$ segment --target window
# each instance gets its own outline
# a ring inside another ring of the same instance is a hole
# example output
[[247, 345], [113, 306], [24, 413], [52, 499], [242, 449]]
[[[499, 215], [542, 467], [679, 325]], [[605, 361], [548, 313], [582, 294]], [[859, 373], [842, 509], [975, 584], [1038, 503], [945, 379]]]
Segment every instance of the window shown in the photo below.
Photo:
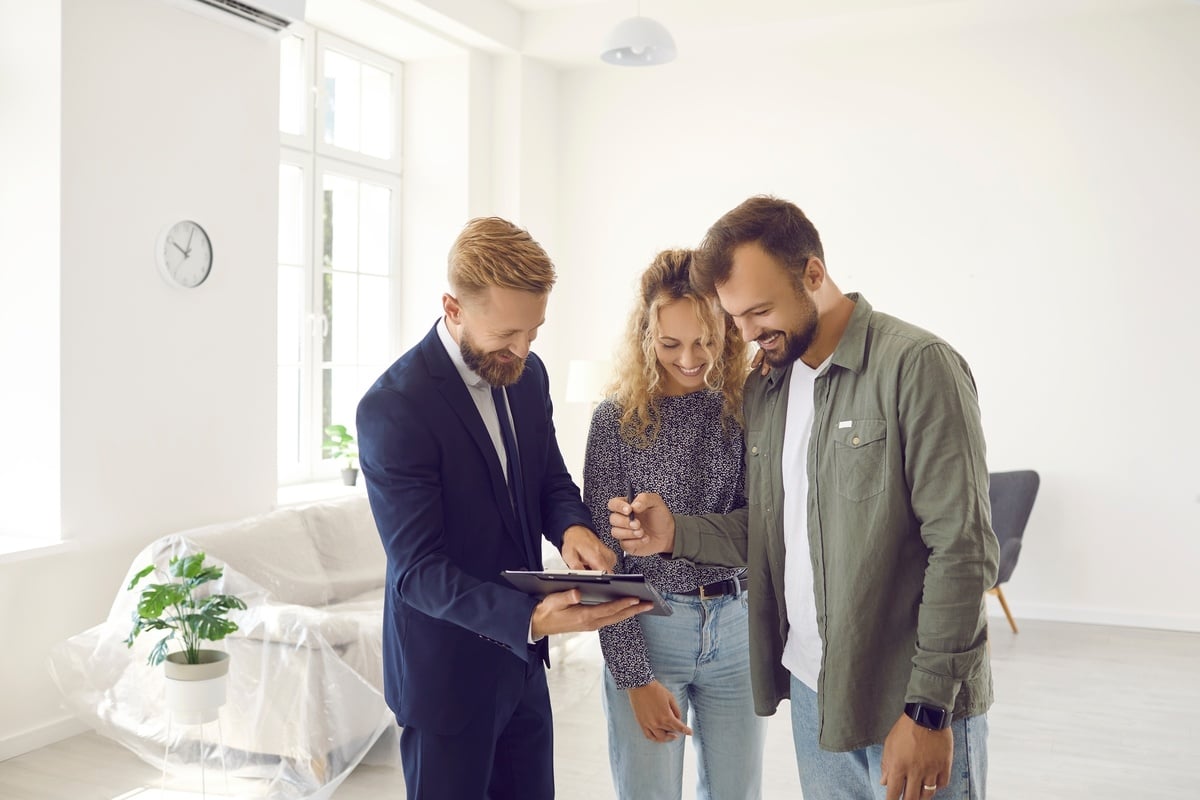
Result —
[[354, 414], [359, 399], [396, 353], [400, 192], [400, 63], [321, 32], [305, 31], [281, 40], [278, 309], [278, 456], [280, 484], [296, 483], [332, 477], [338, 468], [322, 445], [324, 426], [341, 423], [354, 432]]

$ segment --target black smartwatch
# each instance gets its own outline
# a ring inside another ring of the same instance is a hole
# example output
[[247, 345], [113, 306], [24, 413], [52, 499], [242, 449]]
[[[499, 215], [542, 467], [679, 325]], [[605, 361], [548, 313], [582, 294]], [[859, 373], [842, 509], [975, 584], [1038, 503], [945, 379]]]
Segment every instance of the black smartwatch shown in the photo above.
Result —
[[942, 730], [950, 726], [952, 717], [950, 712], [939, 707], [919, 702], [915, 703], [906, 703], [904, 712], [918, 725], [931, 730]]

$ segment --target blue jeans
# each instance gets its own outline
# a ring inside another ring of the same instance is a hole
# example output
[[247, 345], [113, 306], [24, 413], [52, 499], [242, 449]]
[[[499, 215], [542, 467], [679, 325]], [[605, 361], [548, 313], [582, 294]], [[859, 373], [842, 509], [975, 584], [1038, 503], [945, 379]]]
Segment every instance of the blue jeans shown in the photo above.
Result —
[[[818, 745], [819, 722], [816, 693], [793, 676], [790, 688], [793, 735], [802, 792], [805, 798], [821, 800], [886, 800], [886, 788], [880, 785], [883, 744], [847, 752], [822, 751]], [[933, 795], [921, 794], [919, 789], [911, 798], [905, 794], [906, 800], [984, 800], [986, 793], [987, 758], [986, 743], [988, 728], [986, 713], [954, 720], [951, 726], [954, 744], [950, 785], [941, 788]]]
[[[735, 596], [727, 595], [704, 600], [690, 595], [664, 594], [674, 612], [670, 617], [639, 615], [655, 677], [674, 695], [684, 718], [692, 728], [698, 772], [697, 800], [758, 800], [761, 796], [762, 761], [767, 721], [755, 715], [750, 680], [746, 594]], [[617, 797], [623, 800], [676, 800], [681, 799], [685, 736], [664, 744], [646, 739], [636, 720], [626, 691], [617, 688], [608, 669], [604, 668], [604, 705], [608, 722], [610, 761]]]

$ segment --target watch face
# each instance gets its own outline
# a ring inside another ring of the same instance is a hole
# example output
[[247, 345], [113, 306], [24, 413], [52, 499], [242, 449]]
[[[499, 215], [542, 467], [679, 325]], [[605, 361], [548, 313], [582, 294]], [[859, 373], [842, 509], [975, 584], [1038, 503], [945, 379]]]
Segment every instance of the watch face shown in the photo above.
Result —
[[197, 287], [205, 281], [210, 273], [213, 259], [211, 243], [207, 234], [200, 225], [189, 220], [184, 220], [171, 225], [160, 237], [156, 256], [161, 270], [168, 281], [180, 287], [189, 288]]

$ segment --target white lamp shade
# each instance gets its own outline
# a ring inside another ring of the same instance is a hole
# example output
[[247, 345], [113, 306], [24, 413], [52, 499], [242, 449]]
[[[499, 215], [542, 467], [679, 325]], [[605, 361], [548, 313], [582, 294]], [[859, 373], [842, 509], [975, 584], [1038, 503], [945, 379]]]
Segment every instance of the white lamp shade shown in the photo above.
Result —
[[569, 403], [596, 403], [603, 399], [603, 392], [610, 377], [611, 363], [607, 361], [579, 360], [570, 360], [568, 367], [565, 399]]
[[673, 60], [677, 54], [676, 45], [671, 35], [662, 24], [650, 18], [638, 16], [624, 20], [615, 27], [606, 38], [601, 56], [602, 60], [610, 64], [629, 66], [643, 66], [664, 64]]

